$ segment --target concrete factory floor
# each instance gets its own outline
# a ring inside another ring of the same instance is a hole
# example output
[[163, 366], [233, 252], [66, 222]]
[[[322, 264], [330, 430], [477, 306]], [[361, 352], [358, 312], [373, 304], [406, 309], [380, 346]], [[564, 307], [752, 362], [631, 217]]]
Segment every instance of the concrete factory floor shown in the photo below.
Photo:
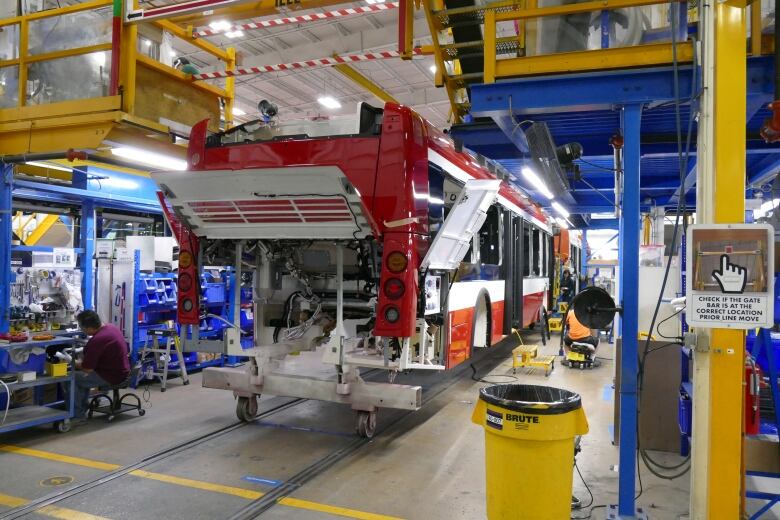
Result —
[[[345, 406], [307, 401], [277, 412], [249, 426], [238, 428], [147, 465], [128, 469], [115, 478], [52, 504], [23, 518], [111, 519], [166, 518], [206, 519], [228, 518], [268, 492], [262, 518], [315, 520], [329, 518], [451, 520], [485, 519], [483, 430], [469, 421], [481, 384], [472, 380], [468, 367], [446, 385], [437, 383], [451, 375], [429, 373], [402, 380], [446, 388], [416, 413], [380, 410], [377, 438], [304, 480], [299, 480], [326, 457], [355, 443], [353, 413]], [[65, 435], [42, 429], [0, 435], [0, 517], [10, 509], [135, 464], [150, 455], [235, 423], [235, 404], [231, 393], [201, 388], [199, 373], [186, 388], [173, 379], [166, 394], [151, 386], [147, 415], [126, 414], [109, 423], [99, 417]], [[595, 370], [570, 370], [559, 365], [548, 379], [541, 370], [519, 369], [516, 379], [522, 383], [552, 385], [581, 393], [591, 428], [577, 462], [599, 505], [616, 503], [618, 449], [611, 444], [614, 347], [602, 343], [599, 352], [604, 364]], [[654, 478], [643, 468], [644, 493], [638, 502], [653, 519], [677, 519], [688, 514], [688, 476], [668, 483]], [[477, 363], [478, 371], [489, 382], [513, 381], [508, 348], [484, 356]], [[289, 400], [264, 396], [259, 405], [262, 412]], [[587, 504], [590, 499], [580, 479], [575, 476], [575, 494]], [[557, 353], [556, 336], [541, 353]], [[604, 508], [594, 510], [592, 518], [604, 518]], [[538, 335], [528, 335], [526, 343], [538, 342]], [[297, 474], [295, 487], [283, 484]], [[587, 509], [574, 515], [587, 516]]]

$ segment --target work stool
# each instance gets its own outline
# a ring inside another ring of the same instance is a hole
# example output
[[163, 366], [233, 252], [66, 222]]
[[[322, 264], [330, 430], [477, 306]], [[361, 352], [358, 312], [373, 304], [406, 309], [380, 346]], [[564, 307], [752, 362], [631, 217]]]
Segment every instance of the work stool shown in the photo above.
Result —
[[[104, 414], [109, 422], [113, 421], [116, 415], [132, 411], [137, 411], [140, 417], [145, 415], [145, 411], [142, 407], [141, 399], [134, 393], [130, 392], [120, 395], [120, 390], [129, 388], [132, 381], [135, 381], [142, 366], [139, 365], [132, 368], [130, 374], [120, 383], [116, 385], [98, 387], [99, 393], [93, 395], [90, 401], [88, 411], [88, 417], [92, 418], [94, 413]], [[101, 399], [107, 399], [108, 405], [100, 405]], [[127, 399], [134, 400], [135, 404], [126, 402]]]
[[555, 356], [538, 356], [538, 345], [520, 345], [512, 350], [513, 366], [513, 373], [516, 373], [517, 368], [524, 367], [540, 367], [545, 369], [545, 376], [549, 376], [554, 369]]

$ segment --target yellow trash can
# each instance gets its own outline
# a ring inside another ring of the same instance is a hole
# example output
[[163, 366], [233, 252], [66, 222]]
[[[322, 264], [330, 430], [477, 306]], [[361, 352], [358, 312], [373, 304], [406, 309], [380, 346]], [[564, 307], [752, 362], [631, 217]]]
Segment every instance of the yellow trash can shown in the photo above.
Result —
[[576, 393], [551, 387], [527, 385], [496, 385], [480, 389], [480, 398], [473, 412], [472, 421], [484, 427], [485, 439], [487, 516], [488, 520], [561, 520], [570, 518], [573, 479], [574, 445], [575, 437], [588, 432], [587, 420], [581, 405], [581, 397]]

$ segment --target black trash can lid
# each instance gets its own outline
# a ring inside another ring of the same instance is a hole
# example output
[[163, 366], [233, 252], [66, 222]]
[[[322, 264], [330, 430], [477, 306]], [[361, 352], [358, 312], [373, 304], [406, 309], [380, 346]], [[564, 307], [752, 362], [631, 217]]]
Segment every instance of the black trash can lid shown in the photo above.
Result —
[[581, 398], [579, 394], [566, 390], [545, 386], [510, 384], [485, 387], [480, 390], [480, 397], [488, 403], [515, 411], [539, 415], [554, 415], [567, 413], [581, 408]]

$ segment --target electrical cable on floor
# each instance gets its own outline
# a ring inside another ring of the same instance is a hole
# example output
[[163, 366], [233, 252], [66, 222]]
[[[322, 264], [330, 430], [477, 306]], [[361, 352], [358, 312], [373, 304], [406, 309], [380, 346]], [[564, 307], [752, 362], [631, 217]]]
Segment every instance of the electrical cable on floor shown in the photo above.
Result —
[[0, 427], [5, 423], [10, 407], [11, 397], [12, 393], [8, 385], [4, 381], [0, 380], [0, 384], [5, 388], [6, 396], [6, 402], [5, 411], [3, 417], [1, 422], [0, 420]]
[[591, 507], [595, 501], [594, 496], [588, 484], [584, 478], [579, 468], [575, 457], [575, 461], [574, 465], [575, 469], [584, 485], [589, 495], [590, 500], [588, 504], [580, 507], [585, 508]]
[[570, 516], [571, 520], [588, 520], [592, 518], [593, 513], [596, 509], [605, 508], [608, 506], [606, 505], [600, 504], [602, 505], [596, 505], [590, 508], [589, 513], [588, 511], [587, 516]]

